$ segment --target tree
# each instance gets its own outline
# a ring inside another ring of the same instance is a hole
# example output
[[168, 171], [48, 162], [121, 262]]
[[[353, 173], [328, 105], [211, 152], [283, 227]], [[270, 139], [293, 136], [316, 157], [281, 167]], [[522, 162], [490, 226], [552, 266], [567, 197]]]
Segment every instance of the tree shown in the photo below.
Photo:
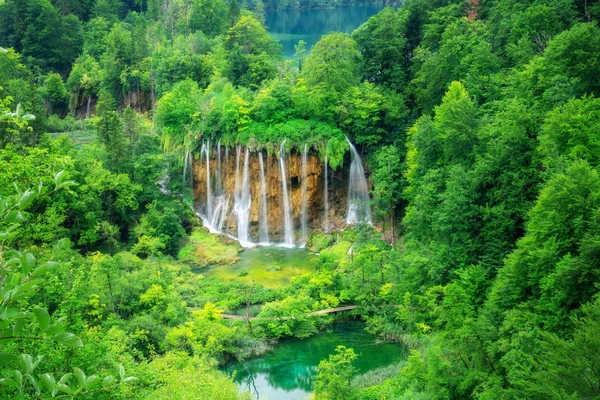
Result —
[[315, 399], [324, 400], [334, 400], [341, 399], [348, 400], [354, 398], [354, 390], [350, 385], [350, 381], [356, 370], [353, 366], [353, 362], [356, 360], [357, 356], [353, 349], [342, 346], [337, 346], [335, 354], [330, 355], [328, 360], [322, 360], [317, 368], [318, 373], [315, 379], [314, 391]]
[[391, 232], [391, 240], [393, 244], [395, 240], [396, 210], [397, 204], [401, 201], [403, 185], [402, 172], [402, 158], [400, 152], [396, 146], [385, 146], [378, 150], [375, 156], [375, 165], [372, 171], [371, 179], [374, 183], [374, 187], [372, 191], [372, 207], [376, 219], [384, 222], [384, 230], [385, 228], [385, 220], [388, 219]]
[[185, 80], [178, 83], [173, 87], [172, 91], [164, 95], [158, 103], [155, 120], [157, 125], [162, 131], [162, 140], [164, 148], [168, 150], [176, 148], [183, 145], [184, 139], [184, 134], [187, 129], [191, 129], [191, 125], [194, 121], [194, 115], [197, 111], [200, 95], [198, 86], [195, 81]]
[[231, 27], [235, 26], [238, 22], [240, 18], [240, 8], [238, 3], [237, 0], [230, 0], [229, 3], [228, 18], [229, 26]]
[[115, 106], [109, 94], [102, 92], [97, 107], [97, 117], [95, 127], [100, 141], [105, 147], [109, 156], [109, 165], [115, 171], [120, 172], [123, 168], [128, 158], [126, 139], [124, 135], [122, 123], [116, 111], [114, 110]]
[[224, 46], [227, 51], [225, 73], [234, 85], [241, 85], [255, 89], [259, 87], [263, 81], [273, 78], [276, 73], [274, 62], [281, 56], [281, 46], [269, 34], [261, 23], [251, 16], [242, 16], [236, 24], [229, 29], [225, 36]]
[[195, 0], [192, 4], [190, 19], [190, 27], [192, 31], [200, 30], [209, 37], [213, 37], [223, 33], [227, 25], [227, 4], [222, 0]]
[[326, 120], [332, 119], [335, 108], [344, 94], [352, 87], [358, 83], [359, 77], [360, 55], [353, 40], [344, 34], [340, 33], [332, 33], [322, 37], [307, 56], [294, 89], [294, 95], [296, 106], [303, 115], [310, 115]]
[[304, 60], [306, 56], [307, 51], [306, 48], [306, 42], [302, 40], [299, 40], [297, 44], [294, 47], [295, 50], [294, 59], [297, 63], [298, 69], [298, 71], [302, 71]]
[[69, 103], [69, 95], [66, 89], [63, 81], [59, 74], [54, 73], [47, 76], [45, 80], [44, 85], [41, 90], [46, 104], [47, 113], [52, 114], [54, 113], [64, 117], [67, 111], [67, 107]]
[[500, 64], [498, 57], [492, 52], [491, 45], [487, 42], [483, 33], [485, 29], [480, 22], [469, 23], [466, 18], [462, 18], [447, 27], [442, 37], [442, 41], [438, 50], [428, 49], [421, 47], [417, 49], [413, 66], [416, 70], [415, 76], [412, 82], [418, 106], [425, 112], [430, 111], [435, 105], [439, 104], [449, 84], [453, 81], [460, 80], [480, 104], [494, 98], [497, 91], [489, 77], [499, 70]]
[[383, 85], [397, 92], [405, 91], [409, 66], [409, 58], [406, 52], [406, 25], [408, 17], [406, 10], [402, 8], [396, 11], [390, 6], [375, 15], [353, 32], [352, 37], [356, 42], [363, 59], [362, 70], [362, 76], [366, 81]]
[[8, 38], [8, 45], [21, 53], [26, 57], [32, 57], [31, 63], [39, 66], [45, 71], [54, 70], [66, 75], [72, 63], [80, 53], [83, 45], [83, 32], [81, 23], [75, 15], [62, 16], [49, 0], [33, 0], [24, 2], [9, 0], [4, 6], [1, 14], [3, 21], [0, 25], [0, 35]]

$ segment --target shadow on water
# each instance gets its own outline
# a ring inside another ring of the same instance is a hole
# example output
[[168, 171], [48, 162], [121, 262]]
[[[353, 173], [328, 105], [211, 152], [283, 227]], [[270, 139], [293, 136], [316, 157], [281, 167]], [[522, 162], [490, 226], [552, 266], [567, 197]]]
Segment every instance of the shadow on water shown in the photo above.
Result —
[[292, 339], [281, 341], [272, 352], [256, 358], [228, 366], [225, 371], [230, 374], [236, 373], [234, 379], [240, 386], [240, 390], [249, 390], [256, 398], [273, 400], [284, 399], [303, 399], [308, 398], [312, 390], [319, 362], [335, 352], [335, 348], [339, 345], [353, 348], [358, 357], [354, 364], [357, 370], [357, 375], [404, 360], [407, 356], [406, 348], [394, 343], [382, 343], [374, 336], [364, 331], [365, 324], [358, 322], [341, 322], [333, 325], [329, 331], [304, 340]]

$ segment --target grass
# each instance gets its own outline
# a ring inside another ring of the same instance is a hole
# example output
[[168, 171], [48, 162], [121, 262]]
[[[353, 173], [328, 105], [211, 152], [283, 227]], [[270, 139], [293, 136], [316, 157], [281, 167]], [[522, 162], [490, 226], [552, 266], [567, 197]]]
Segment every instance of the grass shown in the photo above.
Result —
[[202, 267], [209, 265], [223, 265], [232, 264], [238, 261], [239, 257], [238, 253], [242, 250], [241, 246], [235, 241], [224, 238], [220, 236], [214, 235], [204, 228], [196, 228], [189, 237], [188, 243], [179, 251], [179, 258], [181, 261]]
[[403, 367], [406, 365], [406, 361], [403, 361], [395, 363], [386, 366], [374, 369], [363, 374], [357, 376], [352, 379], [351, 385], [356, 388], [364, 388], [381, 384], [384, 381], [398, 375]]

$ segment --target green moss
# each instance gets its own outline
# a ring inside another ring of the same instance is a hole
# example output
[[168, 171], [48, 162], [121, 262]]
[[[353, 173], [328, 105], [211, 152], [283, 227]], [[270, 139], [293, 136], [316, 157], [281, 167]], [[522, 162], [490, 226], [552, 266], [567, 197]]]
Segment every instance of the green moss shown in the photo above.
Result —
[[352, 243], [348, 241], [342, 240], [329, 248], [321, 251], [321, 256], [326, 257], [332, 259], [337, 263], [341, 265], [345, 263], [348, 257], [348, 251], [352, 245]]
[[181, 249], [178, 256], [181, 261], [199, 266], [214, 265], [233, 264], [239, 260], [238, 254], [242, 249], [240, 245], [235, 241], [229, 240], [220, 236], [214, 235], [204, 228], [197, 228], [191, 234], [186, 245]]
[[334, 243], [334, 239], [333, 235], [320, 232], [314, 232], [309, 239], [306, 245], [307, 249], [314, 252], [319, 252], [329, 247]]
[[[218, 266], [212, 265], [204, 268], [200, 268], [196, 271], [207, 277], [215, 277], [224, 282], [242, 282], [250, 285], [254, 283], [269, 288], [276, 288], [288, 285], [293, 277], [312, 272], [317, 261], [317, 256], [304, 249], [290, 249], [274, 246], [245, 249], [240, 255], [240, 260], [233, 264], [225, 266]], [[246, 271], [247, 275], [240, 275], [240, 271]]]

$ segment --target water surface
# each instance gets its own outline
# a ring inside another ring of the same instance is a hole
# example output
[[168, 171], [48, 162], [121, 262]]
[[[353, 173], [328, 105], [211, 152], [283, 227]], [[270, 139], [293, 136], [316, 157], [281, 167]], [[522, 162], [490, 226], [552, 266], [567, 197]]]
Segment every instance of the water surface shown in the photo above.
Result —
[[270, 11], [265, 14], [267, 29], [275, 39], [281, 41], [285, 58], [292, 58], [295, 52], [294, 46], [302, 39], [306, 42], [307, 51], [325, 34], [333, 32], [340, 32], [351, 33], [370, 17], [383, 9], [385, 5], [357, 5], [327, 9], [305, 10], [292, 10]]
[[243, 250], [239, 255], [241, 260], [231, 265], [217, 265], [196, 269], [199, 273], [210, 277], [214, 276], [224, 281], [236, 281], [250, 283], [254, 280], [258, 284], [268, 288], [274, 288], [289, 284], [292, 278], [313, 270], [319, 256], [304, 249], [298, 248], [287, 248], [274, 245], [272, 246], [262, 246]]
[[365, 332], [363, 323], [353, 322], [335, 323], [329, 331], [304, 340], [292, 339], [281, 341], [272, 352], [268, 353], [263, 356], [229, 366], [224, 370], [231, 375], [235, 371], [234, 381], [239, 385], [241, 390], [248, 390], [258, 399], [281, 400], [297, 400], [309, 398], [311, 393], [319, 362], [335, 352], [335, 348], [340, 345], [353, 348], [358, 355], [354, 365], [357, 370], [357, 375], [398, 362], [406, 358], [407, 354], [405, 348], [393, 343], [380, 343], [376, 337]]

